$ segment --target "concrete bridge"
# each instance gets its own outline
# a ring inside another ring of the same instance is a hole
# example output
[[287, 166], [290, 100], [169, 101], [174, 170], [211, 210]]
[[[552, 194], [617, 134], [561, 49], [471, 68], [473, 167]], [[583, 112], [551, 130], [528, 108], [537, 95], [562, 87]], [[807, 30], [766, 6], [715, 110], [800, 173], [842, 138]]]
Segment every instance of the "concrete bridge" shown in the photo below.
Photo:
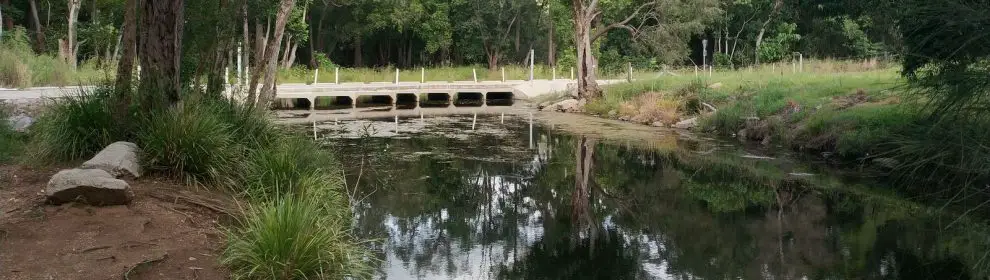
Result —
[[[487, 106], [492, 99], [511, 100], [526, 99], [555, 92], [566, 91], [575, 87], [575, 80], [559, 79], [557, 80], [511, 81], [426, 82], [374, 83], [352, 83], [284, 84], [278, 85], [276, 91], [276, 99], [305, 99], [313, 106], [318, 98], [343, 98], [349, 101], [352, 107], [357, 106], [358, 97], [367, 96], [389, 97], [392, 104], [404, 99], [415, 102], [418, 108], [421, 99], [434, 101], [446, 100], [449, 106], [457, 106], [453, 103], [460, 99], [469, 99], [479, 101], [481, 106]], [[0, 100], [9, 100], [53, 98], [79, 94], [80, 89], [89, 91], [95, 88], [92, 86], [70, 86], [66, 87], [39, 87], [23, 89], [0, 89]], [[625, 80], [600, 80], [599, 84], [604, 85], [625, 82]], [[472, 106], [478, 106], [475, 101]]]

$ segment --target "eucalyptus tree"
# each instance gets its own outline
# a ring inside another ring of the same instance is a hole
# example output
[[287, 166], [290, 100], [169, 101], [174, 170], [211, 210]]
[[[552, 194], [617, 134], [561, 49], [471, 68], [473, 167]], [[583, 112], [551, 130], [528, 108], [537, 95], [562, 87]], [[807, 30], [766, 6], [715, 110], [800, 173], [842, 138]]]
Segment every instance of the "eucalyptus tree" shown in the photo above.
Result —
[[632, 34], [632, 38], [657, 51], [667, 51], [660, 48], [675, 45], [685, 48], [690, 36], [704, 31], [707, 23], [721, 11], [716, 0], [658, 0], [648, 1], [630, 0], [601, 2], [597, 0], [572, 0], [571, 5], [573, 16], [574, 38], [577, 51], [577, 97], [581, 99], [601, 97], [601, 90], [597, 83], [597, 60], [594, 54], [594, 42], [614, 29], [624, 29]]

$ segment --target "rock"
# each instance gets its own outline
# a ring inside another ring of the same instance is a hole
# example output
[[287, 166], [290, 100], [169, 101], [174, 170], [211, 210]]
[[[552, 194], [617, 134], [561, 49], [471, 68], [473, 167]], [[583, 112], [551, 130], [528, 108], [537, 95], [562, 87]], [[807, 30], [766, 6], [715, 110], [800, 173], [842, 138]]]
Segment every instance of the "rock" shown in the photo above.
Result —
[[659, 121], [656, 121], [651, 124], [651, 125], [655, 127], [664, 127], [665, 125], [664, 123]]
[[548, 107], [552, 105], [554, 103], [550, 101], [547, 101], [545, 102], [540, 103], [537, 107], [539, 110], [543, 110]]
[[622, 116], [618, 118], [620, 119], [618, 120], [623, 121], [628, 121], [631, 119], [627, 116]]
[[718, 89], [722, 87], [724, 85], [720, 82], [719, 82], [712, 84], [707, 87], [710, 89]]
[[48, 201], [53, 204], [59, 204], [76, 201], [96, 206], [117, 205], [127, 204], [133, 199], [134, 195], [126, 182], [115, 178], [105, 171], [97, 169], [71, 169], [69, 170], [63, 170], [54, 175], [49, 181], [45, 191], [48, 196]]
[[561, 112], [576, 112], [580, 110], [580, 101], [573, 99], [567, 99], [569, 100], [564, 100], [554, 104], [549, 107]]
[[610, 110], [608, 113], [608, 117], [610, 118], [614, 118], [617, 114], [617, 111], [615, 110]]
[[674, 127], [680, 129], [688, 129], [696, 127], [698, 121], [697, 117], [693, 117], [695, 118], [691, 118], [684, 120], [683, 120], [675, 124]]
[[27, 132], [30, 127], [34, 124], [34, 119], [24, 114], [19, 114], [19, 115], [8, 118], [8, 121], [13, 130], [19, 132]]
[[138, 157], [139, 149], [137, 145], [133, 143], [120, 141], [110, 144], [95, 156], [91, 159], [83, 163], [80, 168], [85, 169], [99, 169], [105, 171], [117, 179], [123, 175], [129, 175], [135, 178], [140, 177], [142, 172], [141, 166]]

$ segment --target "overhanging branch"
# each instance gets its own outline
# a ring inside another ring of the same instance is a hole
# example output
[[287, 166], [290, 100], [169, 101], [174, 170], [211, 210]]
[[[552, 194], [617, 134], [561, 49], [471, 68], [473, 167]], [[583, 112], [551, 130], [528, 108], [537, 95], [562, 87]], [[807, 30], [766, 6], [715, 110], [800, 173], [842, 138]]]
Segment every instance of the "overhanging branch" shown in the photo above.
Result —
[[627, 29], [634, 33], [636, 32], [635, 29], [627, 25], [631, 21], [636, 18], [642, 9], [648, 7], [657, 3], [657, 1], [651, 1], [641, 5], [635, 9], [633, 13], [623, 20], [606, 26], [597, 30], [593, 34], [590, 39], [593, 43], [599, 37], [603, 35], [612, 29], [617, 28], [622, 28]]

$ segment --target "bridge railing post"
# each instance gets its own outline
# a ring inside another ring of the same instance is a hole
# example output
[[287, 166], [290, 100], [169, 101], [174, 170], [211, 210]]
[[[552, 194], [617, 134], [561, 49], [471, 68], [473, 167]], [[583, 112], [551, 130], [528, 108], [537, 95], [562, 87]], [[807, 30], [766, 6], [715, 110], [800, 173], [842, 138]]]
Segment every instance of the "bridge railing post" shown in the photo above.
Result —
[[319, 68], [316, 68], [315, 70], [313, 82], [314, 85], [318, 83], [319, 72]]
[[504, 83], [506, 80], [505, 72], [505, 68], [503, 67], [501, 67], [501, 81]]
[[401, 71], [397, 68], [396, 67], [395, 73], [394, 84], [398, 84], [399, 82], [399, 71]]
[[335, 67], [335, 77], [334, 82], [335, 84], [339, 84], [339, 67]]
[[473, 68], [472, 70], [473, 76], [473, 80], [476, 84], [478, 81], [477, 73], [476, 69]]
[[425, 67], [421, 67], [421, 83], [425, 83]]

